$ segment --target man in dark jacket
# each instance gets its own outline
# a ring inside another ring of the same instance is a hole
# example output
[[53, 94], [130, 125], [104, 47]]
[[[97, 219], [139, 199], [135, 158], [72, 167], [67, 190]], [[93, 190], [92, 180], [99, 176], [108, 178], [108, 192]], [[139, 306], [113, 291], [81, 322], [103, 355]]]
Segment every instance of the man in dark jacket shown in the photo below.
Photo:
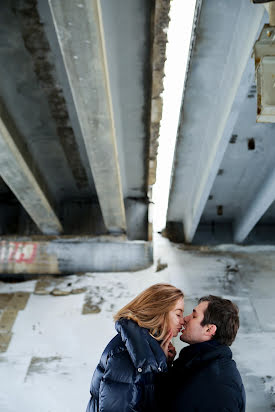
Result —
[[245, 392], [241, 377], [234, 361], [229, 347], [235, 339], [239, 324], [238, 307], [229, 300], [210, 295], [200, 299], [198, 305], [194, 308], [192, 313], [184, 318], [184, 327], [180, 339], [190, 345], [181, 350], [179, 357], [173, 364], [163, 381], [160, 397], [161, 403], [160, 410], [175, 412], [217, 412], [221, 411], [234, 412], [245, 412]]

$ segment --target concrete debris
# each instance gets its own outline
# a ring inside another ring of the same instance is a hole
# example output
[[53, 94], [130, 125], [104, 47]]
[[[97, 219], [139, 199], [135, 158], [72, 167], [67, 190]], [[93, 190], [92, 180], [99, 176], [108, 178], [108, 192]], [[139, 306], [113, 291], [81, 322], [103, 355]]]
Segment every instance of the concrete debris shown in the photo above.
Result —
[[86, 304], [83, 306], [82, 313], [83, 314], [95, 314], [101, 312], [101, 310], [99, 306], [98, 305]]
[[83, 288], [79, 288], [73, 289], [71, 291], [72, 294], [78, 294], [83, 293], [87, 290], [86, 289], [84, 286]]
[[82, 314], [93, 314], [101, 312], [101, 307], [104, 301], [103, 297], [100, 296], [95, 294], [92, 291], [85, 296], [85, 302], [82, 309]]
[[37, 281], [35, 289], [34, 294], [39, 295], [48, 295], [50, 294], [54, 296], [66, 296], [70, 294], [78, 294], [86, 292], [86, 287], [75, 287], [75, 284], [81, 281], [81, 277], [70, 277], [71, 280], [68, 283], [68, 278], [59, 277], [59, 278], [51, 276], [46, 276], [41, 278]]
[[158, 259], [157, 264], [156, 272], [158, 272], [167, 268], [168, 266], [168, 264], [166, 263], [161, 263], [160, 259]]
[[51, 292], [45, 289], [41, 289], [43, 288], [39, 289], [38, 289], [34, 291], [34, 294], [39, 295], [49, 295]]
[[70, 294], [72, 292], [68, 290], [67, 290], [53, 289], [51, 292], [52, 295], [55, 296], [66, 296]]

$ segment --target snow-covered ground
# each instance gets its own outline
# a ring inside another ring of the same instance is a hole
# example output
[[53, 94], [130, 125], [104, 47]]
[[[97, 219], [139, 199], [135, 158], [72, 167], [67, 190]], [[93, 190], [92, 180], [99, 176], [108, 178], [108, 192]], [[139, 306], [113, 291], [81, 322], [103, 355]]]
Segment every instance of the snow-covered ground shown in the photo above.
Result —
[[[0, 412], [84, 412], [89, 398], [89, 387], [93, 371], [105, 346], [115, 333], [112, 315], [139, 292], [152, 284], [159, 282], [169, 282], [183, 289], [185, 296], [186, 314], [190, 311], [200, 296], [211, 293], [230, 298], [238, 304], [240, 309], [241, 327], [236, 340], [232, 346], [232, 350], [245, 384], [247, 395], [247, 412], [275, 411], [275, 307], [274, 302], [275, 280], [274, 272], [275, 262], [274, 247], [245, 247], [225, 246], [214, 248], [203, 247], [199, 248], [189, 247], [173, 244], [156, 234], [154, 241], [155, 265], [143, 271], [128, 273], [91, 273], [61, 277], [54, 277], [15, 283], [0, 283], [0, 350], [0, 380], [1, 384], [0, 397]], [[183, 344], [176, 338], [174, 343], [179, 351]], [[164, 264], [161, 271], [156, 271], [158, 258], [160, 264]], [[7, 337], [11, 337], [9, 344]]]

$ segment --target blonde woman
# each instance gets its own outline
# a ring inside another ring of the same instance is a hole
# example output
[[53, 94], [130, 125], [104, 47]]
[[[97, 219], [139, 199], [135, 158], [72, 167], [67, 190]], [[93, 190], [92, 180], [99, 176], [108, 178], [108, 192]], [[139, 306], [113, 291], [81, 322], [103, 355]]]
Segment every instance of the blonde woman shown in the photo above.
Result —
[[155, 382], [157, 374], [167, 371], [168, 346], [172, 338], [178, 335], [182, 328], [183, 323], [184, 297], [183, 292], [170, 284], [155, 284], [145, 290], [120, 310], [114, 317], [117, 334], [109, 343], [103, 353], [93, 376], [90, 389], [91, 397], [86, 412], [136, 412], [155, 411]]

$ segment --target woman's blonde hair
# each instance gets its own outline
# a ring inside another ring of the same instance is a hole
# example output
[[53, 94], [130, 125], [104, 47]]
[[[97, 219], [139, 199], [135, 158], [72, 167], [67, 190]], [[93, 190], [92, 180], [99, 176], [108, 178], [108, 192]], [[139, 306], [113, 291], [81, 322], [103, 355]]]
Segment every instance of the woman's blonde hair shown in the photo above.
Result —
[[141, 327], [143, 327], [149, 330], [150, 334], [158, 340], [162, 340], [169, 330], [168, 317], [169, 312], [174, 308], [177, 301], [184, 296], [183, 292], [179, 289], [169, 284], [163, 284], [159, 283], [151, 286], [142, 292], [135, 298], [116, 313], [114, 320], [116, 321], [122, 318], [130, 319], [136, 322]]

